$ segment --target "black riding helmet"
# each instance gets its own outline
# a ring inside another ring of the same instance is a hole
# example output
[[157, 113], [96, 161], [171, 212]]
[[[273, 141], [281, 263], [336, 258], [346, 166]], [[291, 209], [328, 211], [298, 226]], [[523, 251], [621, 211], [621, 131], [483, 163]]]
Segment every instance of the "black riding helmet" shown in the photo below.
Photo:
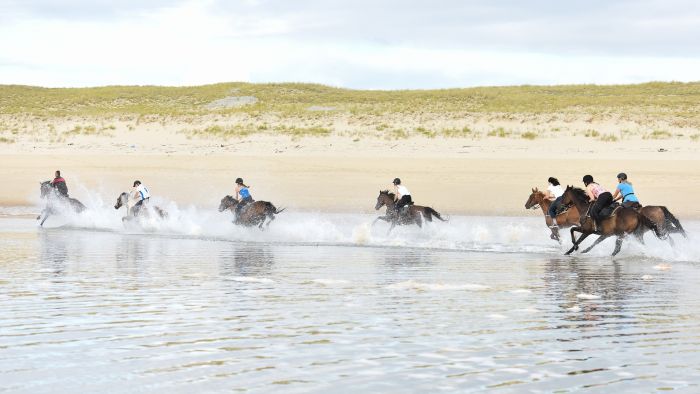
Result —
[[548, 183], [553, 184], [551, 185], [556, 186], [560, 185], [560, 184], [557, 178], [553, 177], [549, 177], [548, 179]]
[[618, 179], [623, 180], [627, 180], [627, 176], [626, 173], [619, 173], [617, 176]]
[[394, 186], [395, 185], [399, 185], [401, 184], [401, 180], [399, 178], [395, 178], [393, 181]]
[[590, 175], [585, 175], [583, 178], [583, 182], [586, 186], [587, 185], [594, 182], [594, 180], [592, 176]]
[[235, 181], [236, 184], [243, 184], [243, 179], [239, 177], [239, 179], [238, 177]]
[[138, 180], [136, 180], [135, 182], [134, 180], [133, 187], [135, 187], [141, 184], [142, 183]]

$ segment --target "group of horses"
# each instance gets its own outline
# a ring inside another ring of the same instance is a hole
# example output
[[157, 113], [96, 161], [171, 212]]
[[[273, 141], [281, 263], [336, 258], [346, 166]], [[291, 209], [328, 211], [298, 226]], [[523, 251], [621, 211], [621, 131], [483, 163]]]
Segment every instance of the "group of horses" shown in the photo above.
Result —
[[[591, 234], [600, 235], [592, 245], [581, 252], [586, 253], [601, 242], [612, 236], [616, 237], [616, 244], [612, 255], [619, 253], [622, 243], [626, 236], [631, 234], [643, 244], [643, 234], [650, 230], [659, 238], [667, 240], [673, 246], [674, 242], [670, 235], [677, 232], [687, 238], [687, 234], [678, 219], [664, 206], [650, 206], [628, 207], [621, 205], [613, 206], [609, 215], [601, 220], [597, 227], [588, 213], [593, 204], [583, 189], [567, 185], [562, 200], [562, 207], [554, 218], [547, 215], [552, 201], [548, 199], [546, 193], [534, 187], [525, 205], [525, 209], [542, 209], [547, 226], [551, 229], [551, 238], [560, 242], [559, 228], [570, 228], [573, 247], [565, 253], [568, 255], [579, 249], [579, 244]], [[576, 240], [575, 232], [581, 233], [580, 237]]]
[[[446, 221], [437, 211], [430, 207], [410, 204], [399, 210], [395, 209], [396, 200], [395, 195], [387, 190], [382, 190], [378, 194], [375, 210], [386, 207], [385, 215], [378, 217], [372, 224], [380, 220], [390, 223], [389, 234], [396, 225], [415, 225], [422, 227], [423, 220], [431, 222], [434, 217], [442, 221]], [[247, 204], [237, 211], [238, 206], [241, 202], [229, 194], [221, 199], [220, 204], [218, 208], [219, 212], [229, 211], [235, 214], [234, 224], [249, 227], [256, 226], [261, 229], [267, 228], [275, 220], [275, 216], [283, 212], [286, 208], [278, 209], [269, 201], [255, 201]], [[46, 207], [37, 218], [42, 226], [49, 216], [62, 211], [77, 213], [83, 212], [86, 208], [79, 200], [61, 195], [52, 185], [50, 181], [41, 182], [40, 188], [41, 198], [46, 200]], [[117, 198], [114, 208], [118, 209], [125, 207], [128, 214], [121, 219], [125, 222], [140, 218], [149, 218], [153, 217], [164, 219], [168, 217], [167, 211], [158, 206], [149, 203], [139, 204], [131, 204], [129, 193], [123, 192]]]
[[[644, 232], [652, 231], [658, 238], [668, 240], [673, 246], [673, 241], [669, 234], [679, 233], [687, 238], [687, 234], [678, 220], [665, 206], [626, 207], [621, 205], [616, 207], [596, 226], [589, 214], [592, 203], [583, 189], [567, 185], [562, 200], [562, 207], [554, 218], [548, 216], [548, 211], [552, 202], [543, 191], [533, 188], [531, 193], [525, 204], [525, 209], [542, 209], [546, 224], [551, 230], [551, 239], [561, 242], [559, 229], [570, 228], [573, 247], [565, 253], [568, 255], [579, 249], [579, 245], [591, 234], [600, 235], [593, 244], [581, 253], [586, 253], [602, 241], [613, 236], [617, 238], [613, 256], [620, 252], [622, 243], [626, 236], [631, 234], [643, 243]], [[410, 204], [398, 210], [395, 209], [396, 200], [395, 195], [387, 190], [380, 190], [374, 209], [386, 208], [385, 214], [376, 218], [372, 225], [381, 220], [390, 224], [387, 235], [398, 225], [416, 225], [422, 228], [423, 221], [432, 222], [433, 218], [447, 222], [434, 208]], [[257, 201], [246, 204], [238, 213], [236, 207], [242, 202], [229, 195], [221, 199], [218, 212], [229, 211], [235, 213], [234, 223], [241, 226], [267, 228], [284, 209], [277, 209], [272, 203], [265, 201]], [[47, 180], [41, 183], [41, 197], [47, 200], [46, 207], [37, 218], [43, 224], [49, 216], [63, 210], [68, 210], [78, 214], [87, 208], [79, 200], [60, 195]], [[130, 204], [129, 193], [123, 192], [118, 197], [114, 209], [127, 208], [127, 215], [121, 220], [128, 221], [138, 218], [156, 217], [162, 219], [168, 218], [168, 214], [164, 209], [148, 203], [136, 205]], [[574, 233], [582, 234], [578, 239]]]

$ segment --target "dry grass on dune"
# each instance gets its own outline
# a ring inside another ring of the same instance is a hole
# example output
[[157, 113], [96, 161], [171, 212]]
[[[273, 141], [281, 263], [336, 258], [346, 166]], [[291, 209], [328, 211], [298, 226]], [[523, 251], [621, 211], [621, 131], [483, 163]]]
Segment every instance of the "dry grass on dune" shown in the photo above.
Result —
[[[177, 124], [180, 131], [192, 137], [239, 138], [258, 133], [299, 137], [338, 134], [356, 138], [371, 135], [391, 140], [411, 137], [508, 138], [535, 140], [545, 136], [556, 136], [563, 128], [557, 124], [583, 123], [596, 125], [611, 119], [628, 127], [612, 131], [567, 129], [571, 133], [585, 132], [585, 136], [606, 142], [613, 142], [633, 136], [646, 139], [687, 138], [698, 141], [697, 125], [700, 121], [700, 83], [655, 83], [603, 86], [593, 85], [483, 87], [458, 89], [381, 91], [343, 89], [314, 84], [290, 83], [255, 84], [245, 83], [226, 83], [189, 87], [139, 86], [114, 86], [87, 88], [46, 88], [0, 84], [0, 135], [10, 144], [19, 136], [40, 130], [58, 141], [78, 135], [110, 136], [116, 127], [133, 130], [146, 123]], [[63, 125], [57, 133], [54, 123]], [[691, 129], [683, 134], [677, 129]]]

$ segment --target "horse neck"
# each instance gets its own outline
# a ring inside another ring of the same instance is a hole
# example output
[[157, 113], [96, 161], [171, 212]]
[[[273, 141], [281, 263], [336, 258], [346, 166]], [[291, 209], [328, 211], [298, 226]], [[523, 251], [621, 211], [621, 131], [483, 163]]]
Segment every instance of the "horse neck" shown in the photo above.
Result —
[[387, 210], [393, 209], [395, 205], [395, 203], [393, 199], [390, 196], [386, 195], [384, 197], [384, 203], [387, 208]]
[[572, 197], [571, 199], [574, 204], [579, 212], [580, 215], [584, 215], [587, 214], [589, 205], [590, 205], [590, 202], [583, 201], [578, 199], [576, 194], [574, 192], [570, 192]]
[[550, 201], [543, 196], [542, 196], [537, 204], [539, 204], [544, 214], [547, 214], [549, 208], [552, 203], [552, 201]]

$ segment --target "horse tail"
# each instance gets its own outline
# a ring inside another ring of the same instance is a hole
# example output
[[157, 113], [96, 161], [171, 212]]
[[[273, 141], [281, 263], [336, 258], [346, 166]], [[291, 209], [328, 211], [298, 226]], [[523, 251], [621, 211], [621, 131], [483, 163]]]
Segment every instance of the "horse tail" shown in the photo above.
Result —
[[661, 239], [663, 238], [663, 235], [656, 224], [656, 223], [644, 215], [640, 214], [638, 214], [639, 219], [640, 217], [641, 224], [653, 230], [656, 236]]
[[679, 233], [680, 232], [686, 239], [687, 235], [684, 229], [679, 221], [665, 206], [661, 206], [662, 212], [663, 210], [666, 225], [668, 226], [669, 223], [673, 225]]
[[268, 205], [266, 211], [268, 211], [268, 213], [275, 214], [275, 215], [280, 213], [284, 211], [287, 208], [283, 208], [279, 210], [271, 203], [269, 202], [267, 203]]
[[430, 222], [432, 222], [432, 216], [434, 216], [438, 219], [444, 222], [448, 220], [442, 218], [440, 214], [432, 208], [430, 207], [425, 207], [423, 212], [424, 212], [425, 219]]

